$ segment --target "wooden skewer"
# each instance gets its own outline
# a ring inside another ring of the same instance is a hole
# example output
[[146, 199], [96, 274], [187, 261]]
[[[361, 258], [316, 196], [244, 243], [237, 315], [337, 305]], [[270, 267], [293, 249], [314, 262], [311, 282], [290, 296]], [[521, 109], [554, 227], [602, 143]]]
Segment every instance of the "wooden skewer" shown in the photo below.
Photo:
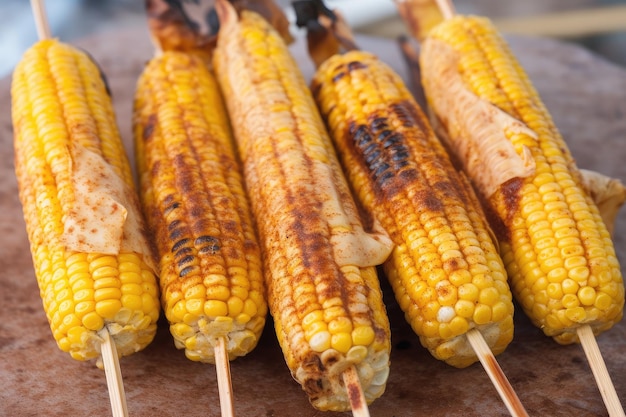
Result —
[[113, 417], [128, 417], [128, 412], [120, 365], [115, 343], [111, 337], [106, 327], [99, 332], [103, 340], [101, 347], [101, 351], [109, 395]]
[[36, 25], [36, 29], [40, 40], [48, 39], [51, 37], [51, 33], [47, 19], [45, 9], [44, 0], [31, 0], [31, 8], [33, 12]]
[[345, 370], [342, 375], [344, 383], [351, 406], [352, 412], [354, 417], [370, 417], [370, 415], [366, 400], [361, 386], [357, 371], [355, 366], [351, 366]]
[[215, 361], [221, 412], [221, 417], [234, 417], [234, 405], [231, 380], [230, 367], [226, 345], [226, 341], [224, 337], [220, 337], [214, 349], [215, 355]]
[[529, 416], [506, 376], [500, 367], [495, 357], [480, 332], [476, 328], [467, 332], [467, 338], [496, 389], [512, 416]]
[[[103, 362], [112, 411], [113, 417], [128, 417], [128, 412], [119, 359], [117, 352], [116, 346], [106, 326], [99, 333], [103, 340], [101, 350]], [[51, 39], [51, 33], [45, 10], [44, 0], [31, 0], [31, 7], [35, 21], [39, 40]]]
[[610, 417], [624, 417], [625, 414], [606, 366], [598, 346], [596, 339], [590, 326], [584, 325], [577, 328], [577, 333], [602, 397]]
[[444, 18], [445, 19], [449, 19], [453, 17], [456, 13], [456, 11], [454, 5], [451, 0], [436, 0], [436, 2]]

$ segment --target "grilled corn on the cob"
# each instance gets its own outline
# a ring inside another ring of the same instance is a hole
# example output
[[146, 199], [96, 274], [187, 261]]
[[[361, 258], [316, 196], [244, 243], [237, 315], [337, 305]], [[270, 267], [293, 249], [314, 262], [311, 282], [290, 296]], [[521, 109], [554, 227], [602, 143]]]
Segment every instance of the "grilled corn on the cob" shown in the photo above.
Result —
[[353, 189], [364, 207], [378, 219], [396, 244], [391, 257], [383, 265], [400, 306], [423, 344], [437, 358], [457, 367], [469, 366], [478, 359], [465, 335], [469, 329], [479, 329], [494, 353], [501, 353], [513, 338], [513, 305], [505, 270], [490, 234], [484, 214], [466, 179], [455, 170], [440, 142], [436, 139], [427, 119], [398, 75], [374, 55], [364, 51], [354, 50], [332, 56], [321, 65], [313, 78], [312, 89], [335, 144]]
[[261, 240], [270, 309], [274, 320], [276, 333], [291, 373], [302, 386], [314, 407], [325, 410], [345, 410], [351, 407], [341, 377], [345, 369], [355, 365], [367, 402], [371, 401], [383, 394], [389, 369], [390, 331], [375, 268], [390, 253], [390, 243], [385, 233], [375, 233], [375, 224], [362, 224], [328, 136], [301, 73], [280, 36], [263, 18], [254, 12], [243, 11], [239, 17], [229, 3], [217, 1], [221, 27], [214, 59], [218, 79], [223, 90], [244, 167], [246, 183]]
[[215, 363], [214, 349], [219, 338], [225, 338], [230, 359], [247, 354], [256, 346], [264, 326], [267, 311], [259, 248], [256, 238], [239, 162], [236, 155], [230, 127], [218, 85], [203, 56], [189, 52], [165, 51], [147, 64], [138, 82], [136, 95], [134, 124], [136, 157], [140, 181], [142, 200], [148, 223], [154, 232], [160, 258], [160, 282], [163, 306], [176, 346], [185, 350], [186, 356], [193, 360]]
[[620, 268], [609, 233], [592, 199], [583, 187], [580, 173], [568, 148], [527, 76], [494, 26], [485, 17], [457, 16], [435, 27], [423, 43], [420, 58], [424, 88], [442, 134], [459, 159], [485, 202], [500, 243], [501, 253], [510, 278], [512, 291], [534, 323], [559, 343], [571, 343], [578, 340], [576, 328], [588, 323], [596, 334], [608, 329], [623, 317], [624, 289]]
[[155, 276], [156, 262], [144, 234], [144, 226], [134, 187], [130, 166], [119, 135], [109, 94], [98, 68], [87, 54], [57, 40], [43, 40], [30, 48], [15, 68], [12, 86], [12, 114], [15, 137], [15, 166], [21, 200], [37, 278], [44, 307], [53, 335], [61, 349], [80, 361], [100, 357], [101, 330], [111, 333], [119, 355], [128, 355], [147, 346], [154, 337], [159, 314], [158, 289]]

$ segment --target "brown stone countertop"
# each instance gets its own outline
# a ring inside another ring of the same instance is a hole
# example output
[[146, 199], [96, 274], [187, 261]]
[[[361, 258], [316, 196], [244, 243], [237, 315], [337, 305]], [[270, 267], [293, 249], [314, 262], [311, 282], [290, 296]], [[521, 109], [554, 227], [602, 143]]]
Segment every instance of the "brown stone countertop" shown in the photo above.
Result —
[[[9, 77], [0, 82], [0, 296], [0, 415], [10, 417], [35, 416], [111, 416], [104, 373], [93, 364], [75, 361], [56, 347], [45, 318], [35, 279], [14, 175], [10, 107], [10, 81]], [[573, 45], [542, 39], [510, 37], [511, 46], [527, 70], [571, 148], [581, 168], [593, 169], [626, 181], [626, 71]], [[369, 407], [372, 417], [453, 416], [501, 416], [509, 414], [480, 364], [459, 371], [429, 356], [404, 320], [383, 277], [383, 286], [392, 328], [391, 372], [385, 394]], [[560, 346], [533, 327], [518, 308], [515, 318], [515, 339], [498, 361], [531, 416], [603, 416], [607, 413], [580, 345]], [[121, 361], [130, 416], [219, 416], [219, 401], [214, 366], [187, 361], [183, 352], [175, 349], [166, 324], [162, 321], [156, 338], [148, 348]], [[348, 416], [352, 413], [323, 413], [312, 408], [300, 387], [290, 376], [279, 348], [270, 321], [256, 350], [231, 364], [236, 415], [243, 417], [279, 417]], [[95, 36], [78, 43], [93, 55], [102, 67], [111, 86], [118, 119], [128, 153], [132, 151], [131, 112], [135, 81], [153, 50], [147, 32], [142, 29]], [[626, 405], [626, 323], [622, 322], [597, 339], [621, 402]], [[396, 43], [376, 38], [357, 38], [362, 48], [377, 53], [406, 78], [407, 70]], [[617, 218], [615, 242], [619, 258], [626, 263], [626, 209]], [[293, 50], [308, 77], [312, 67], [301, 42], [293, 44]]]

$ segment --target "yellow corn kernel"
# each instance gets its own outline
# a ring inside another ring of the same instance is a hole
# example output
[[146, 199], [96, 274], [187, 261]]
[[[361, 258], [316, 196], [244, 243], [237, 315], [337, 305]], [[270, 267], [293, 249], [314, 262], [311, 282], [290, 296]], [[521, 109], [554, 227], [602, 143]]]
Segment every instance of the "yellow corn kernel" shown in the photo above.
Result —
[[204, 302], [204, 314], [208, 317], [217, 317], [226, 316], [228, 313], [228, 307], [226, 303], [222, 301], [218, 300], [208, 300]]
[[99, 315], [95, 310], [95, 302], [94, 304], [94, 311], [91, 311], [83, 316], [82, 321], [83, 324], [87, 329], [95, 331], [100, 330], [104, 325], [103, 316]]
[[235, 317], [237, 316], [243, 311], [244, 303], [240, 298], [236, 297], [230, 297], [227, 302], [228, 311], [228, 315], [231, 317]]
[[488, 323], [491, 319], [492, 312], [490, 307], [486, 305], [482, 304], [478, 304], [475, 308], [474, 314], [473, 318], [475, 323], [479, 325], [483, 324]]
[[354, 345], [367, 346], [374, 342], [376, 336], [374, 331], [371, 327], [367, 326], [360, 326], [355, 328], [352, 332], [352, 338]]
[[121, 298], [121, 295], [115, 294], [118, 298], [114, 299], [104, 298], [100, 301], [96, 301], [95, 310], [99, 315], [105, 319], [110, 319], [114, 318], [118, 311], [122, 308], [122, 304], [119, 298]]
[[341, 332], [339, 333], [331, 334], [331, 347], [336, 350], [342, 353], [346, 353], [352, 348], [353, 344], [351, 333], [347, 332]]
[[122, 294], [119, 288], [101, 288], [94, 291], [94, 301], [99, 302], [109, 300], [119, 300]]

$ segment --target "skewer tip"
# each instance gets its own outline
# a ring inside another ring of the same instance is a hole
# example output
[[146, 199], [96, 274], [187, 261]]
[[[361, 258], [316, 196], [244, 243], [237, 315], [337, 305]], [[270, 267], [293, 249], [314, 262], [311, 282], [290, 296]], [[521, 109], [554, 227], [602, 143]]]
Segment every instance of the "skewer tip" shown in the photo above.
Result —
[[215, 355], [215, 362], [220, 402], [221, 416], [224, 417], [234, 417], [234, 404], [230, 368], [230, 364], [226, 345], [226, 341], [224, 337], [219, 337], [214, 349]]
[[473, 329], [467, 332], [467, 338], [475, 352], [493, 384], [507, 408], [513, 417], [529, 417], [524, 407], [510, 383], [498, 363], [493, 353], [487, 344], [479, 330]]
[[618, 396], [601, 353], [592, 329], [589, 325], [584, 325], [577, 328], [577, 334], [582, 346], [602, 397], [610, 417], [624, 417], [625, 413]]
[[115, 343], [111, 337], [106, 327], [99, 332], [103, 340], [101, 347], [101, 351], [111, 406], [113, 417], [128, 417], [128, 412], [124, 388], [119, 360]]

